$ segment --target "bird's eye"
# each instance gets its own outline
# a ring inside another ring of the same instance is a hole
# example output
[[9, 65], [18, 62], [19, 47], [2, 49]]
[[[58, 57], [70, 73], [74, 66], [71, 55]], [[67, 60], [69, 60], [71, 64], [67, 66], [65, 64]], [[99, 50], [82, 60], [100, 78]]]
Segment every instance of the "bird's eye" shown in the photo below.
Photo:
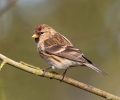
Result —
[[40, 34], [43, 34], [45, 32], [40, 32]]
[[43, 34], [45, 32], [36, 32], [39, 36]]

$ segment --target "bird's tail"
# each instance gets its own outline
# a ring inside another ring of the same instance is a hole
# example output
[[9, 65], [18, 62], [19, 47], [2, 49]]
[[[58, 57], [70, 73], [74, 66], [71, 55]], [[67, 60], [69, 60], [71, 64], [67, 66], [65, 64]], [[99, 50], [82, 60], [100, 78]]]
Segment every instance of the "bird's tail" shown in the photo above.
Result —
[[107, 74], [98, 68], [96, 67], [92, 64], [88, 63], [85, 63], [83, 64], [90, 68], [94, 70], [99, 73], [103, 74], [104, 76], [107, 75]]

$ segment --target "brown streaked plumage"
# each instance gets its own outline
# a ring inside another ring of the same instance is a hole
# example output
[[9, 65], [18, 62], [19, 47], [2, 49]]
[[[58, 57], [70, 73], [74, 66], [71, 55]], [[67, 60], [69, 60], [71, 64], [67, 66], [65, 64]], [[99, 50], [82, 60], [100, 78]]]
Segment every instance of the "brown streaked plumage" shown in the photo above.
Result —
[[65, 45], [63, 44], [69, 45], [73, 45], [63, 37], [58, 33], [56, 34], [55, 34], [50, 38], [44, 41], [44, 45], [47, 47], [51, 46], [52, 45]]
[[[81, 66], [86, 66], [104, 75], [106, 75], [106, 73], [96, 67], [95, 66], [91, 61], [84, 57], [83, 53], [80, 50], [73, 46], [73, 44], [65, 37], [59, 33], [49, 26], [45, 24], [41, 24], [43, 25], [40, 25], [35, 29], [34, 34], [32, 37], [36, 39], [35, 40], [37, 44], [37, 48], [40, 55], [51, 67], [51, 68], [55, 69], [53, 68], [61, 69], [65, 69], [65, 72], [63, 74], [63, 79], [64, 77], [64, 76], [68, 68], [80, 65]], [[44, 72], [45, 73], [46, 69]]]

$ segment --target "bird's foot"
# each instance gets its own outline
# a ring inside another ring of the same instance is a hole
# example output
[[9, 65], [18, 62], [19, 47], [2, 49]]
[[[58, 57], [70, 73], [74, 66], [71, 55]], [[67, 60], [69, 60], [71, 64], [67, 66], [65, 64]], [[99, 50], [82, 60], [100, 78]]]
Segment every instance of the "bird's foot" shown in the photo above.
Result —
[[65, 75], [62, 74], [62, 79], [59, 81], [62, 82], [65, 76]]
[[46, 71], [47, 70], [42, 68], [43, 74], [40, 76], [44, 76], [46, 72]]
[[48, 69], [51, 69], [51, 67], [44, 69], [42, 69], [43, 73], [41, 76], [44, 76]]

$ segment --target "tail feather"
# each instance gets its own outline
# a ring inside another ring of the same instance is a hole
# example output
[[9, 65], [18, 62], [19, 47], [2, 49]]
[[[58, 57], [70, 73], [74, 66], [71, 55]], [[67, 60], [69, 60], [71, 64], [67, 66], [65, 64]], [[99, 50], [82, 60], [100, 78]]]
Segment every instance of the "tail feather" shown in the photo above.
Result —
[[87, 63], [83, 64], [90, 68], [94, 70], [99, 73], [103, 74], [104, 76], [107, 75], [107, 74], [98, 68], [93, 65], [89, 63]]

